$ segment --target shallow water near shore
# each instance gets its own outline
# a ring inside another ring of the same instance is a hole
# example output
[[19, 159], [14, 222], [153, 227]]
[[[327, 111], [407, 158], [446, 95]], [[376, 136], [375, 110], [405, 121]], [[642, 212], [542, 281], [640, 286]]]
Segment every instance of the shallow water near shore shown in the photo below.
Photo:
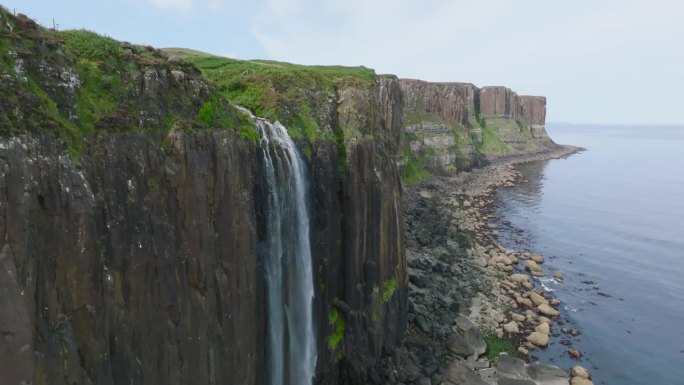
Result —
[[[648, 385], [683, 384], [681, 371], [684, 366], [684, 184], [684, 127], [664, 126], [620, 126], [548, 125], [549, 133], [556, 142], [581, 146], [588, 149], [567, 159], [533, 162], [515, 166], [524, 179], [513, 187], [498, 189], [496, 212], [501, 244], [510, 249], [526, 249], [546, 256], [545, 271], [548, 278], [557, 269], [566, 277], [561, 285], [549, 280], [543, 283], [562, 301], [561, 310], [565, 325], [553, 325], [556, 336], [548, 349], [532, 353], [542, 362], [549, 361], [566, 368], [579, 363], [591, 370], [595, 384]], [[561, 340], [568, 340], [585, 355], [580, 361], [570, 359]], [[559, 331], [561, 327], [580, 329], [582, 334], [576, 338]]]

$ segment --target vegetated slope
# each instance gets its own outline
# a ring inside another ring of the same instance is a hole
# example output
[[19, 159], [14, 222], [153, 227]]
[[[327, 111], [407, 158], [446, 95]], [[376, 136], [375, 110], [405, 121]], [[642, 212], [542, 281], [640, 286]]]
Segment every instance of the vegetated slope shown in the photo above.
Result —
[[29, 18], [21, 14], [15, 17], [4, 9], [0, 9], [0, 82], [4, 90], [0, 96], [0, 134], [32, 133], [49, 133], [67, 140], [73, 152], [77, 152], [84, 136], [94, 133], [116, 133], [159, 130], [215, 128], [219, 126], [238, 129], [245, 137], [254, 139], [256, 134], [247, 118], [230, 107], [217, 91], [208, 86], [197, 69], [192, 65], [179, 60], [171, 60], [159, 50], [121, 42], [83, 30], [55, 31], [41, 27]]

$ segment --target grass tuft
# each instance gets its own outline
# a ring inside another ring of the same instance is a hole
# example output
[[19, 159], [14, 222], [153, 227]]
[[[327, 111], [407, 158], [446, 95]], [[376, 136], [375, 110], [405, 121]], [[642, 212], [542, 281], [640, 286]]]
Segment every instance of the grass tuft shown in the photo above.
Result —
[[499, 354], [504, 352], [509, 354], [511, 356], [516, 356], [516, 349], [512, 342], [507, 339], [498, 336], [492, 331], [488, 331], [483, 334], [483, 339], [485, 340], [487, 347], [485, 354], [488, 359], [493, 359], [499, 356]]

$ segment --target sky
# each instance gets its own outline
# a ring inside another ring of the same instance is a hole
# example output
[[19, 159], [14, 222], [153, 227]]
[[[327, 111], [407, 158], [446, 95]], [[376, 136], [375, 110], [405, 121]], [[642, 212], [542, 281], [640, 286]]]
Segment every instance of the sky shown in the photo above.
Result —
[[56, 23], [60, 29], [83, 28], [121, 40], [160, 47], [183, 47], [241, 59], [269, 59], [304, 64], [364, 65], [382, 73], [391, 73], [400, 77], [437, 81], [471, 82], [477, 86], [504, 85], [522, 94], [547, 96], [547, 121], [554, 122], [636, 124], [643, 123], [684, 124], [684, 0], [469, 0], [167, 0], [0, 0], [5, 7], [26, 14], [47, 27]]

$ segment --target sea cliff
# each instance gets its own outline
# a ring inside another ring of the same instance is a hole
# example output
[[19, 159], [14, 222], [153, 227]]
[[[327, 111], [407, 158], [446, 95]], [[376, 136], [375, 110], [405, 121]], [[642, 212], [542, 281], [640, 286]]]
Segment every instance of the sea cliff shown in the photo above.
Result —
[[120, 42], [85, 31], [56, 31], [45, 29], [23, 15], [14, 16], [0, 8], [0, 236], [0, 335], [0, 372], [7, 384], [261, 384], [268, 383], [266, 285], [259, 251], [265, 241], [266, 204], [259, 198], [264, 188], [258, 134], [251, 118], [234, 107], [241, 104], [259, 116], [283, 123], [306, 160], [314, 290], [314, 325], [317, 349], [316, 384], [364, 384], [384, 376], [394, 383], [418, 380], [414, 372], [401, 369], [391, 375], [381, 371], [410, 361], [403, 346], [409, 314], [409, 278], [404, 246], [403, 183], [416, 183], [432, 172], [444, 173], [476, 166], [507, 155], [544, 150], [555, 146], [544, 132], [545, 98], [518, 96], [508, 89], [402, 80], [362, 67], [310, 67], [267, 61], [241, 61], [178, 50], [163, 51]]
[[402, 79], [401, 85], [406, 101], [405, 115], [406, 123], [406, 151], [411, 173], [409, 182], [416, 182], [433, 173], [442, 174], [483, 165], [502, 157], [550, 150], [557, 147], [545, 132], [546, 98], [538, 96], [520, 96], [506, 87], [486, 87], [480, 88], [468, 83], [431, 83], [418, 80]]

